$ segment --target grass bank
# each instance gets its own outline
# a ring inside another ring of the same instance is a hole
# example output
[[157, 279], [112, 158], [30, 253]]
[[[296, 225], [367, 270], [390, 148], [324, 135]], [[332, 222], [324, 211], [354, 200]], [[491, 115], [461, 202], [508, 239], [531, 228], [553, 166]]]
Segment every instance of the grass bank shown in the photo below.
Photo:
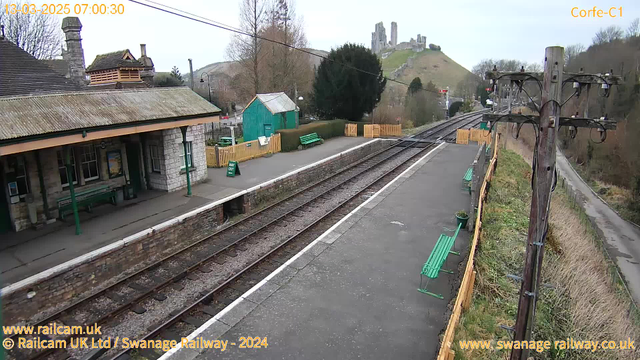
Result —
[[[637, 313], [631, 310], [629, 298], [615, 275], [615, 268], [607, 261], [600, 242], [583, 212], [571, 199], [562, 187], [558, 186], [552, 198], [550, 225], [544, 259], [542, 282], [551, 285], [542, 289], [537, 311], [534, 339], [554, 341], [569, 338], [592, 341], [637, 339], [639, 333]], [[531, 191], [530, 186], [531, 168], [516, 152], [500, 149], [498, 165], [485, 206], [481, 238], [476, 256], [477, 274], [471, 308], [463, 314], [454, 341], [455, 359], [506, 359], [510, 353], [505, 350], [461, 350], [458, 340], [510, 340], [510, 334], [499, 325], [514, 326], [520, 284], [508, 278], [509, 274], [521, 275], [524, 259]], [[640, 356], [640, 345], [637, 350], [598, 350], [594, 352], [585, 350], [553, 349], [529, 354], [537, 359], [633, 359]]]

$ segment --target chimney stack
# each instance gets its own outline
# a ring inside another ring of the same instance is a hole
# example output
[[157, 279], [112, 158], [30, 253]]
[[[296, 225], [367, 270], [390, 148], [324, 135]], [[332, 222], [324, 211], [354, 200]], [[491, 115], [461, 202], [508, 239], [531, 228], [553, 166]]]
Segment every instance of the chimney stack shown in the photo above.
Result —
[[146, 44], [140, 44], [140, 50], [141, 54], [138, 60], [144, 65], [144, 69], [140, 73], [141, 79], [150, 86], [153, 86], [153, 79], [155, 74], [155, 70], [153, 62], [151, 58], [147, 56]]
[[82, 25], [78, 17], [65, 17], [62, 22], [62, 29], [65, 34], [67, 50], [63, 55], [69, 66], [69, 75], [72, 80], [80, 84], [85, 85], [88, 83], [86, 78], [84, 54], [81, 41], [80, 32], [82, 28]]
[[141, 57], [145, 57], [147, 55], [146, 52], [146, 44], [140, 44], [141, 53]]

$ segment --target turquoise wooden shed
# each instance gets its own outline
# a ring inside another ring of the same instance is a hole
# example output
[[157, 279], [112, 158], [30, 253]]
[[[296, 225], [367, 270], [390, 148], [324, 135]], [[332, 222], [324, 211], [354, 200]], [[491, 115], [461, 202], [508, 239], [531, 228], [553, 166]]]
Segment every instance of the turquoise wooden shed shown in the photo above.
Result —
[[243, 137], [245, 141], [250, 141], [255, 140], [260, 136], [269, 136], [279, 130], [296, 128], [298, 123], [298, 109], [294, 102], [283, 92], [275, 93], [257, 94], [245, 108], [243, 114]]

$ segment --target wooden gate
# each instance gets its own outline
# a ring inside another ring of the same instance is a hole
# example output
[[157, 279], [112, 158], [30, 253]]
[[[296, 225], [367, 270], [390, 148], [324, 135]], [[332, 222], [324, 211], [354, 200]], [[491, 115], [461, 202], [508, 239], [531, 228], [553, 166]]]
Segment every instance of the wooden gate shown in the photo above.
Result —
[[371, 124], [367, 125], [364, 125], [364, 137], [367, 138], [376, 138], [380, 137], [380, 125], [376, 124]]
[[345, 136], [350, 137], [357, 137], [357, 124], [345, 124]]

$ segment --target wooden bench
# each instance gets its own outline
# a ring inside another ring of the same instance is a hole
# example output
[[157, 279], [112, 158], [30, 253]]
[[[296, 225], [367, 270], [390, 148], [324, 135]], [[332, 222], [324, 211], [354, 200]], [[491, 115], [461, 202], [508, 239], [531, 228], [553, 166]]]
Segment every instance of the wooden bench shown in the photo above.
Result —
[[[442, 295], [433, 293], [427, 290], [427, 287], [430, 279], [436, 279], [441, 271], [452, 274], [454, 272], [450, 270], [442, 269], [449, 254], [460, 255], [459, 252], [451, 250], [455, 243], [458, 234], [461, 228], [461, 224], [459, 224], [453, 236], [449, 236], [443, 233], [439, 238], [427, 261], [424, 265], [420, 275], [420, 286], [417, 291], [436, 297], [440, 299], [444, 299]], [[427, 278], [425, 285], [422, 285], [424, 276]], [[453, 230], [445, 229], [451, 231]]]
[[312, 133], [310, 134], [304, 135], [300, 137], [299, 136], [300, 140], [302, 146], [304, 146], [316, 143], [316, 142], [323, 143], [323, 139], [318, 136], [317, 133]]
[[[87, 190], [81, 191], [75, 193], [76, 203], [78, 208], [83, 207], [90, 213], [94, 204], [108, 200], [110, 202], [114, 205], [116, 205], [116, 193], [106, 185]], [[60, 217], [63, 221], [66, 213], [73, 212], [73, 209], [70, 195], [56, 199]]]

